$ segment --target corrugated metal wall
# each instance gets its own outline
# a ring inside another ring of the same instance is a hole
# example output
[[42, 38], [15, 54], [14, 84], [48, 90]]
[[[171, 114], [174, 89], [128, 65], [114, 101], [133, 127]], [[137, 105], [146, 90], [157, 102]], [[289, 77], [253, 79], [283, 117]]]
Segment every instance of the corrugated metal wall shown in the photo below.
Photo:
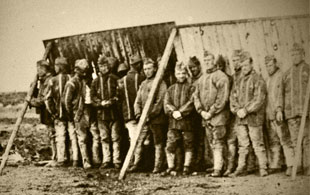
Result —
[[45, 47], [48, 42], [52, 42], [53, 44], [52, 50], [49, 56], [49, 60], [53, 63], [54, 59], [59, 56], [63, 56], [68, 58], [69, 63], [73, 68], [75, 60], [85, 58], [95, 63], [96, 65], [99, 54], [103, 54], [109, 51], [113, 57], [115, 57], [121, 62], [126, 61], [129, 65], [129, 57], [133, 54], [139, 53], [142, 58], [149, 57], [156, 61], [157, 57], [162, 55], [164, 50], [172, 28], [176, 26], [174, 22], [167, 22], [169, 23], [164, 23], [141, 26], [126, 28], [96, 32], [77, 35], [46, 40], [43, 41]]
[[[301, 16], [282, 17], [272, 18], [267, 18], [220, 22], [198, 24], [179, 26], [179, 36], [174, 42], [178, 60], [185, 61], [186, 63], [190, 56], [196, 55], [201, 60], [202, 58], [203, 50], [208, 50], [216, 55], [221, 54], [229, 58], [230, 59], [232, 51], [235, 49], [243, 49], [249, 51], [253, 57], [256, 70], [262, 73], [263, 77], [267, 77], [264, 61], [265, 54], [273, 54], [277, 57], [283, 71], [287, 70], [291, 63], [291, 57], [289, 51], [295, 42], [303, 45], [306, 55], [306, 62], [310, 63], [309, 48], [309, 15], [303, 15]], [[230, 67], [232, 73], [234, 68]]]

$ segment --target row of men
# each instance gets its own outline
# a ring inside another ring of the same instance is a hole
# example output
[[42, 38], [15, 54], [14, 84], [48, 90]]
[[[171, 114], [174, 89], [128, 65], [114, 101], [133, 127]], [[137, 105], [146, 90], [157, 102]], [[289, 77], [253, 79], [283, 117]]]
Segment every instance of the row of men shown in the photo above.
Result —
[[[147, 117], [147, 122], [138, 138], [133, 163], [129, 171], [137, 171], [142, 158], [143, 144], [151, 131], [155, 147], [155, 159], [153, 173], [162, 172], [165, 153], [168, 166], [165, 174], [175, 174], [183, 166], [183, 174], [191, 173], [193, 164], [202, 156], [203, 138], [204, 133], [211, 147], [213, 155], [213, 172], [211, 176], [218, 177], [223, 175], [238, 176], [246, 174], [247, 159], [252, 145], [259, 164], [260, 176], [268, 176], [267, 163], [271, 171], [280, 170], [280, 152], [282, 146], [287, 168], [286, 174], [290, 175], [292, 167], [303, 106], [305, 102], [305, 89], [309, 79], [310, 66], [303, 61], [304, 51], [300, 45], [294, 44], [291, 51], [293, 64], [286, 73], [282, 74], [273, 55], [269, 55], [264, 58], [269, 76], [266, 83], [262, 78], [253, 68], [253, 60], [249, 52], [238, 50], [234, 51], [232, 58], [235, 74], [230, 77], [222, 71], [219, 63], [215, 63], [215, 57], [211, 52], [204, 51], [203, 63], [206, 67], [206, 72], [202, 73], [199, 60], [195, 57], [190, 58], [186, 66], [182, 63], [177, 63], [175, 67], [176, 83], [167, 88], [165, 82], [161, 82], [156, 93], [152, 108]], [[49, 64], [45, 61], [38, 61], [38, 73], [43, 82], [40, 87], [38, 97], [31, 100], [30, 105], [39, 107], [45, 105], [45, 116], [52, 116], [49, 125], [52, 139], [53, 157], [56, 161], [57, 153], [57, 165], [63, 165], [66, 160], [65, 134], [68, 130], [71, 142], [73, 163], [76, 167], [78, 159], [78, 150], [80, 150], [84, 168], [89, 168], [93, 165], [101, 165], [102, 169], [109, 167], [113, 164], [115, 168], [120, 168], [121, 164], [120, 154], [121, 124], [124, 120], [131, 140], [136, 138], [135, 127], [140, 117], [152, 85], [157, 69], [157, 63], [150, 59], [143, 60], [143, 69], [146, 79], [139, 73], [142, 63], [135, 55], [131, 61], [129, 72], [121, 79], [112, 74], [107, 57], [101, 56], [98, 60], [100, 74], [92, 82], [88, 81], [86, 75], [89, 65], [85, 59], [75, 61], [75, 74], [71, 79], [66, 70], [67, 63], [65, 58], [56, 58], [55, 63], [56, 76], [52, 77]], [[304, 173], [309, 175], [309, 129], [307, 129], [303, 141], [303, 163]], [[271, 162], [267, 162], [266, 148], [263, 137], [263, 124], [266, 116], [267, 121], [269, 144], [271, 151]], [[92, 160], [87, 151], [87, 134], [89, 130], [92, 136]], [[226, 143], [228, 150], [227, 170], [224, 170], [224, 159], [223, 154]], [[99, 149], [100, 141], [103, 155], [102, 161], [99, 156]], [[167, 133], [164, 127], [167, 117], [169, 122]], [[184, 161], [180, 161], [178, 157], [183, 150]], [[198, 143], [197, 154], [194, 153], [195, 143]], [[188, 81], [188, 69], [191, 74], [191, 82]], [[54, 137], [53, 124], [56, 130], [56, 143]], [[305, 126], [309, 128], [309, 117]]]

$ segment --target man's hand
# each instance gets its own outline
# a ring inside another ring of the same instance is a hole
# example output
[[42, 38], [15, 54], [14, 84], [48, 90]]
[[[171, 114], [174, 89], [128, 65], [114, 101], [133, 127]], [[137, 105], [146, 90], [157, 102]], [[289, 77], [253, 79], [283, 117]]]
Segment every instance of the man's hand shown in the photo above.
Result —
[[283, 115], [282, 111], [278, 111], [276, 114], [276, 119], [278, 122], [282, 122], [283, 120]]
[[243, 118], [245, 118], [247, 114], [246, 110], [244, 108], [237, 111], [237, 116], [242, 119]]
[[203, 111], [201, 113], [202, 118], [206, 120], [209, 120], [211, 118], [211, 114], [209, 112]]
[[178, 120], [182, 119], [182, 116], [180, 112], [178, 111], [173, 111], [172, 115], [174, 119]]
[[109, 100], [103, 100], [101, 103], [101, 104], [103, 107], [107, 107], [111, 105], [111, 101]]

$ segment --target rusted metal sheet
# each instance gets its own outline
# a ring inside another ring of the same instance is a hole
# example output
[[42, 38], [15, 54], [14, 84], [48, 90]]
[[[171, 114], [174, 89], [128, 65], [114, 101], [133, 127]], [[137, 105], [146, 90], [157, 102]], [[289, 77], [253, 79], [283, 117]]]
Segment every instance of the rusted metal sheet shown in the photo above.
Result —
[[160, 56], [161, 56], [164, 50], [171, 31], [175, 26], [175, 22], [166, 22], [168, 23], [163, 23], [141, 26], [102, 31], [57, 38], [45, 40], [43, 42], [46, 47], [48, 42], [53, 42], [53, 47], [49, 59], [52, 63], [56, 57], [61, 56], [68, 58], [68, 61], [72, 68], [73, 68], [75, 60], [85, 58], [90, 62], [97, 63], [97, 60], [100, 54], [104, 54], [108, 52], [120, 62], [127, 62], [129, 65], [129, 59], [131, 55], [139, 53], [142, 58], [149, 57], [155, 60]]
[[[186, 62], [190, 56], [197, 56], [201, 61], [202, 59], [203, 50], [208, 50], [216, 55], [221, 54], [230, 59], [233, 49], [241, 49], [248, 50], [253, 57], [255, 70], [261, 73], [264, 78], [267, 74], [264, 62], [264, 57], [268, 54], [273, 54], [277, 57], [283, 71], [287, 70], [292, 61], [289, 51], [294, 43], [302, 44], [305, 50], [305, 57], [307, 62], [310, 62], [309, 49], [309, 15], [300, 15], [298, 16], [293, 16], [266, 18], [250, 19], [231, 21], [204, 23], [178, 26], [179, 34], [178, 41], [175, 41], [175, 50], [177, 54], [177, 59]], [[230, 70], [234, 70], [231, 66]]]

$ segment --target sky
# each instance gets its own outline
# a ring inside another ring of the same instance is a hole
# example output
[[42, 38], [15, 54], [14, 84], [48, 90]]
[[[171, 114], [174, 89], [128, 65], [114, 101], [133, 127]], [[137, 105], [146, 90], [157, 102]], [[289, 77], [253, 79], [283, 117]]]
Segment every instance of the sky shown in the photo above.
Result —
[[36, 61], [42, 58], [44, 52], [44, 48], [42, 40], [64, 36], [125, 27], [142, 25], [172, 21], [175, 21], [177, 25], [197, 23], [251, 18], [305, 14], [309, 14], [309, 0], [87, 0], [0, 0], [0, 92], [17, 91], [28, 91], [29, 86], [36, 73]]

